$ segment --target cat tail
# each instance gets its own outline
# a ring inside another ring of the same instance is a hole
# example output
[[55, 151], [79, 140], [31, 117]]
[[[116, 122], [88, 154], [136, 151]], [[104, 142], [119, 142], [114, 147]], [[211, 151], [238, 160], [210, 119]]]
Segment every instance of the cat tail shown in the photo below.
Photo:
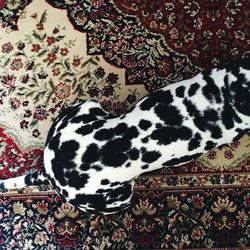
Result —
[[0, 180], [0, 189], [16, 189], [23, 188], [29, 186], [47, 185], [51, 185], [51, 183], [48, 178], [44, 171], [38, 171], [40, 172], [36, 172], [25, 175], [7, 179], [3, 180]]

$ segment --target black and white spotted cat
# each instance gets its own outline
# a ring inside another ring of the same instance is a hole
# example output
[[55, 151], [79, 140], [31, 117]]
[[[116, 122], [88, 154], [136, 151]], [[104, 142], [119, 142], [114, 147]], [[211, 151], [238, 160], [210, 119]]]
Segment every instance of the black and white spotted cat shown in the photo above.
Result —
[[176, 83], [155, 91], [138, 102], [130, 112], [119, 117], [113, 117], [102, 109], [99, 103], [95, 101], [87, 101], [62, 111], [50, 129], [44, 154], [44, 168], [42, 172], [3, 181], [1, 185], [7, 188], [23, 187], [29, 185], [37, 185], [48, 182], [64, 197], [65, 201], [77, 206], [82, 210], [91, 213], [100, 213], [105, 214], [117, 212], [129, 206], [133, 192], [134, 179], [142, 173], [164, 167], [175, 166], [190, 162], [211, 149], [240, 138], [250, 127], [250, 59], [244, 59], [223, 67], [203, 71], [193, 78]]

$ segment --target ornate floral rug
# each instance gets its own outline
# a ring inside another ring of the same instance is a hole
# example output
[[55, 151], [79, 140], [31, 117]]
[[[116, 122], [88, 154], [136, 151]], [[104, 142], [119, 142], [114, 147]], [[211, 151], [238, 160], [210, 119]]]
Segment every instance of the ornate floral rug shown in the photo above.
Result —
[[[70, 105], [83, 99], [95, 99], [101, 102], [105, 109], [115, 114], [121, 114], [127, 111], [139, 100], [149, 92], [162, 86], [192, 77], [203, 69], [224, 64], [235, 59], [250, 56], [250, 0], [163, 0], [159, 1], [97, 0], [0, 0], [0, 178], [4, 179], [40, 169], [46, 135], [52, 122], [60, 111]], [[0, 249], [116, 249], [234, 249], [250, 249], [250, 135], [245, 135], [241, 140], [210, 152], [192, 163], [176, 168], [164, 169], [141, 176], [136, 182], [134, 199], [131, 208], [119, 214], [107, 216], [89, 216], [62, 202], [55, 192], [44, 186], [11, 191], [0, 194]]]

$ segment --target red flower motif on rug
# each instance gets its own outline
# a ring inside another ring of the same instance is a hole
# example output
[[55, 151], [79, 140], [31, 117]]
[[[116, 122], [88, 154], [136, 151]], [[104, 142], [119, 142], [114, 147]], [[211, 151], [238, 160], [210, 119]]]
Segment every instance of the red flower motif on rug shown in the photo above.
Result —
[[30, 171], [36, 171], [41, 169], [42, 163], [43, 149], [36, 149], [32, 148], [32, 150], [22, 151], [16, 143], [14, 138], [12, 138], [4, 132], [4, 129], [0, 128], [0, 179], [5, 179], [22, 175]]
[[222, 64], [237, 58], [250, 48], [249, 31], [248, 25], [249, 17], [250, 1], [234, 1], [236, 0], [224, 1], [201, 0], [195, 1], [186, 0], [174, 1], [155, 1], [151, 0], [143, 1], [114, 0], [117, 7], [126, 14], [137, 16], [143, 26], [148, 30], [154, 33], [163, 35], [168, 46], [173, 50], [179, 53], [187, 55], [189, 59], [194, 64], [203, 68], [212, 67], [218, 64]]
[[147, 90], [151, 91], [164, 85], [194, 76], [202, 68], [210, 68], [218, 65], [222, 65], [232, 60], [240, 58], [250, 51], [249, 16], [248, 11], [250, 7], [249, 1], [239, 0], [222, 1], [202, 0], [157, 1], [149, 0], [142, 1], [116, 0], [112, 3], [108, 1], [86, 1], [61, 4], [60, 0], [47, 0], [52, 6], [67, 10], [70, 21], [76, 29], [87, 34], [88, 55], [101, 54], [111, 64], [126, 69], [126, 84], [144, 84]]

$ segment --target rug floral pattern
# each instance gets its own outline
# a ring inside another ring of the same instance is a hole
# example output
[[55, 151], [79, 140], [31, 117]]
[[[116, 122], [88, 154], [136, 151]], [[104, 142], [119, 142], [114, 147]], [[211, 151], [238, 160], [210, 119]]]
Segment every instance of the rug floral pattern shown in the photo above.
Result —
[[[73, 103], [92, 98], [98, 100], [106, 110], [118, 115], [128, 111], [135, 103], [149, 92], [162, 86], [191, 77], [202, 69], [224, 64], [230, 60], [248, 56], [250, 52], [249, 9], [249, 0], [225, 0], [221, 1], [199, 0], [144, 1], [68, 0], [19, 1], [3, 0], [0, 3], [0, 109], [0, 178], [4, 179], [40, 169], [43, 163], [42, 159], [44, 144], [49, 126], [60, 111]], [[131, 208], [121, 213], [110, 216], [89, 216], [62, 202], [55, 192], [47, 187], [31, 188], [16, 190], [0, 194], [0, 249], [175, 249], [231, 248], [240, 249], [249, 247], [250, 237], [250, 137], [246, 134], [241, 140], [210, 152], [190, 164], [175, 168], [164, 169], [143, 175], [136, 181], [134, 198]]]
[[[76, 102], [86, 99], [95, 99], [101, 102], [104, 108], [115, 115], [119, 115], [127, 111], [137, 101], [143, 96], [143, 92], [137, 90], [141, 87], [130, 87], [122, 86], [121, 73], [109, 68], [99, 56], [85, 56], [77, 53], [80, 46], [81, 33], [78, 38], [68, 37], [64, 27], [59, 24], [50, 25], [52, 16], [48, 17], [48, 12], [44, 9], [39, 12], [31, 12], [29, 18], [23, 13], [24, 18], [28, 18], [30, 25], [30, 33], [18, 32], [18, 37], [14, 31], [8, 35], [8, 30], [3, 32], [5, 36], [0, 46], [1, 53], [0, 57], [1, 73], [0, 81], [1, 131], [0, 138], [3, 157], [0, 160], [2, 168], [0, 172], [1, 178], [23, 174], [26, 171], [40, 169], [42, 152], [49, 128], [53, 120], [61, 110]], [[11, 122], [15, 118], [15, 123]], [[8, 157], [9, 153], [13, 157]]]
[[58, 8], [67, 10], [70, 21], [76, 29], [87, 33], [88, 54], [102, 54], [105, 59], [112, 64], [126, 69], [126, 84], [143, 83], [149, 91], [172, 82], [193, 76], [202, 68], [212, 67], [240, 57], [250, 50], [249, 25], [249, 13], [250, 3], [246, 0], [214, 1], [193, 0], [167, 1], [135, 1], [121, 0], [107, 1], [103, 0], [83, 1], [66, 1], [48, 0], [52, 5]]

